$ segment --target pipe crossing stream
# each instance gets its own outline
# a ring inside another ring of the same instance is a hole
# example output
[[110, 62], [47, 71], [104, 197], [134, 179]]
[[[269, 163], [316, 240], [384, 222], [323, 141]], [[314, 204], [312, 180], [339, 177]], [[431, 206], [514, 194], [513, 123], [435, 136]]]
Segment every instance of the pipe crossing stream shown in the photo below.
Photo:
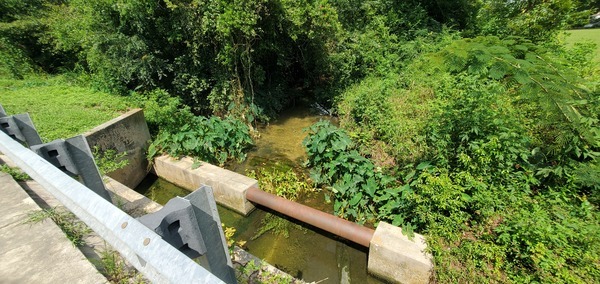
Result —
[[374, 233], [374, 230], [340, 218], [335, 216], [286, 199], [263, 191], [257, 188], [250, 188], [247, 192], [246, 196], [248, 200], [271, 209], [275, 211], [323, 230], [351, 241], [368, 248]]

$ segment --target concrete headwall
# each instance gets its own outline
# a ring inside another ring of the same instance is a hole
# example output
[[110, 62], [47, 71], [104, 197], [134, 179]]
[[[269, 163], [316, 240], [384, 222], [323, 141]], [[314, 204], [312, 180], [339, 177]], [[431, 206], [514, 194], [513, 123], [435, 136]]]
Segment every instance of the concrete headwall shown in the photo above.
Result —
[[175, 159], [166, 155], [154, 158], [154, 170], [157, 175], [177, 185], [192, 191], [197, 189], [204, 184], [211, 186], [213, 191], [216, 202], [242, 214], [246, 215], [254, 209], [254, 205], [246, 199], [246, 193], [249, 188], [254, 187], [258, 188], [258, 184], [256, 180], [234, 172], [204, 162], [197, 168], [193, 169], [193, 159], [189, 157], [185, 157], [180, 159]]
[[146, 156], [146, 151], [151, 138], [142, 109], [134, 109], [120, 116], [94, 128], [90, 131], [84, 134], [91, 149], [98, 147], [101, 153], [110, 149], [115, 150], [119, 153], [127, 152], [125, 158], [130, 162], [123, 168], [107, 174], [110, 177], [131, 188], [135, 188], [144, 178], [148, 172], [149, 168]]
[[380, 222], [370, 243], [368, 265], [368, 272], [391, 283], [416, 284], [420, 284], [429, 283], [433, 270], [432, 256], [427, 251], [427, 246], [424, 236], [417, 234], [411, 239], [404, 235], [401, 228], [384, 222]]

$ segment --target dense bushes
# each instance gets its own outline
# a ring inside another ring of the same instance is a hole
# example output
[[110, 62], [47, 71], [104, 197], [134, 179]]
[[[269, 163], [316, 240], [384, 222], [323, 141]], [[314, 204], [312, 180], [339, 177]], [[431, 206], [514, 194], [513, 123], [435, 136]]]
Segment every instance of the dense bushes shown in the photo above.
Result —
[[[436, 274], [440, 282], [590, 282], [597, 282], [600, 276], [600, 248], [598, 240], [600, 221], [598, 210], [598, 158], [600, 147], [597, 86], [587, 69], [575, 67], [588, 64], [582, 56], [587, 53], [580, 49], [566, 50], [558, 46], [545, 48], [520, 38], [497, 39], [493, 36], [471, 39], [460, 39], [415, 61], [400, 75], [388, 75], [383, 78], [372, 77], [348, 89], [340, 101], [341, 121], [358, 144], [353, 152], [344, 151], [342, 155], [360, 155], [354, 162], [355, 167], [371, 163], [366, 157], [384, 166], [399, 190], [393, 211], [377, 210], [379, 220], [400, 220], [408, 227], [427, 234], [436, 262]], [[355, 195], [345, 195], [334, 189], [335, 197], [342, 204], [350, 202]], [[308, 149], [312, 164], [324, 159], [324, 153]], [[320, 137], [313, 134], [310, 138], [314, 146], [329, 141], [331, 136]], [[377, 184], [376, 197], [389, 190], [389, 185]], [[365, 204], [377, 204], [378, 198], [364, 194]], [[358, 182], [350, 192], [364, 190]], [[382, 163], [390, 158], [395, 162]]]
[[299, 92], [285, 92], [293, 89], [311, 87], [321, 77], [319, 72], [329, 41], [333, 40], [338, 26], [336, 13], [326, 1], [313, 1], [307, 2], [258, 0], [254, 1], [152, 1], [138, 0], [120, 1], [100, 0], [90, 1], [70, 0], [69, 5], [55, 6], [49, 21], [50, 39], [60, 51], [77, 51], [80, 63], [92, 72], [99, 86], [124, 93], [128, 90], [148, 91], [158, 87], [178, 96], [197, 114], [232, 115], [250, 124], [264, 112], [272, 116], [295, 98]]
[[191, 156], [199, 160], [217, 164], [223, 166], [227, 161], [236, 160], [240, 162], [246, 159], [246, 149], [253, 144], [248, 127], [240, 121], [229, 117], [222, 119], [213, 116], [209, 118], [199, 116], [193, 117], [190, 121], [179, 128], [173, 129], [172, 132], [164, 131], [159, 134], [149, 147], [148, 154], [149, 159], [153, 157], [158, 153], [166, 153], [174, 157], [185, 155]]
[[179, 98], [170, 96], [165, 90], [157, 90], [141, 94], [133, 93], [130, 98], [137, 106], [142, 107], [152, 136], [155, 137], [148, 150], [147, 157], [151, 159], [158, 154], [165, 153], [175, 157], [188, 155], [194, 158], [196, 163], [203, 161], [214, 163], [223, 166], [226, 162], [246, 160], [246, 152], [253, 143], [249, 127], [239, 120], [231, 117], [221, 118], [214, 116], [210, 117], [196, 116], [191, 112], [190, 108], [182, 104]]

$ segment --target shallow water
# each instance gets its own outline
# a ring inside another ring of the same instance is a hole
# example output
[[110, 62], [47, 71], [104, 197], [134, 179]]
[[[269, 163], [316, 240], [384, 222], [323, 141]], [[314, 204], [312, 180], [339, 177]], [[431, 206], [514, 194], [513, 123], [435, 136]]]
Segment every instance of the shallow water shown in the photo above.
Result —
[[[268, 212], [259, 207], [246, 217], [219, 205], [218, 209], [221, 221], [225, 226], [236, 228], [235, 241], [247, 241], [243, 248], [249, 252], [295, 277], [300, 278], [308, 282], [331, 283], [382, 283], [367, 274], [367, 249], [348, 243], [317, 229], [309, 228], [299, 229], [293, 226], [289, 230], [289, 238], [268, 232], [253, 240], [261, 226], [261, 221]], [[191, 192], [155, 176], [150, 176], [135, 190], [163, 205], [175, 196], [184, 197]]]
[[330, 119], [332, 117], [316, 115], [308, 107], [297, 107], [286, 111], [277, 119], [265, 126], [259, 128], [260, 137], [255, 141], [256, 145], [248, 154], [246, 161], [240, 164], [230, 165], [229, 169], [239, 173], [244, 174], [246, 170], [252, 170], [277, 161], [296, 167], [304, 163], [307, 157], [302, 142], [306, 135], [305, 129], [322, 119]]
[[[261, 222], [267, 213], [267, 209], [258, 208], [246, 217], [238, 214], [222, 206], [218, 206], [221, 221], [228, 227], [236, 228], [235, 241], [246, 241], [244, 249], [293, 276], [309, 282], [330, 283], [382, 283], [367, 274], [367, 249], [347, 242], [318, 229], [304, 227], [300, 229], [295, 226], [290, 226], [288, 238], [268, 232], [253, 240], [261, 226]], [[312, 114], [308, 108], [301, 107], [284, 112], [279, 119], [260, 129], [260, 138], [244, 163], [229, 165], [229, 169], [244, 175], [245, 171], [281, 163], [300, 169], [306, 157], [302, 142], [306, 135], [305, 128], [322, 119], [330, 119], [330, 117]], [[190, 192], [161, 179], [150, 178], [136, 190], [163, 205], [174, 196], [185, 196]], [[325, 204], [323, 193], [317, 192], [304, 197], [299, 202], [329, 213], [333, 211], [331, 204]]]

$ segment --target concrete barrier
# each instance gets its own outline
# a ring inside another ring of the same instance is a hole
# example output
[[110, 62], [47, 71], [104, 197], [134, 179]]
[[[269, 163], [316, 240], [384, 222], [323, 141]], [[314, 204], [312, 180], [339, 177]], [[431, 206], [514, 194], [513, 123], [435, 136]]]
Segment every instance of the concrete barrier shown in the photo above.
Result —
[[413, 284], [422, 283], [429, 283], [433, 270], [432, 256], [425, 251], [427, 246], [424, 237], [416, 233], [412, 240], [402, 234], [402, 229], [384, 222], [380, 222], [371, 241], [369, 250], [368, 269], [369, 273], [390, 282], [395, 283]]
[[188, 190], [194, 190], [198, 188], [203, 184], [209, 185], [213, 188], [215, 199], [218, 203], [244, 215], [249, 214], [255, 207], [246, 197], [246, 192], [249, 188], [254, 187], [258, 188], [258, 184], [256, 180], [234, 172], [203, 162], [197, 169], [192, 169], [193, 162], [192, 158], [186, 157], [179, 159], [175, 159], [169, 156], [165, 155], [154, 159], [153, 169], [158, 176]]
[[147, 124], [142, 109], [134, 109], [118, 117], [98, 126], [84, 134], [89, 145], [92, 150], [96, 147], [102, 152], [113, 149], [119, 153], [127, 152], [126, 158], [129, 162], [127, 166], [107, 174], [109, 176], [129, 187], [134, 188], [142, 181], [149, 171], [149, 167], [146, 157], [146, 150], [151, 139]]

